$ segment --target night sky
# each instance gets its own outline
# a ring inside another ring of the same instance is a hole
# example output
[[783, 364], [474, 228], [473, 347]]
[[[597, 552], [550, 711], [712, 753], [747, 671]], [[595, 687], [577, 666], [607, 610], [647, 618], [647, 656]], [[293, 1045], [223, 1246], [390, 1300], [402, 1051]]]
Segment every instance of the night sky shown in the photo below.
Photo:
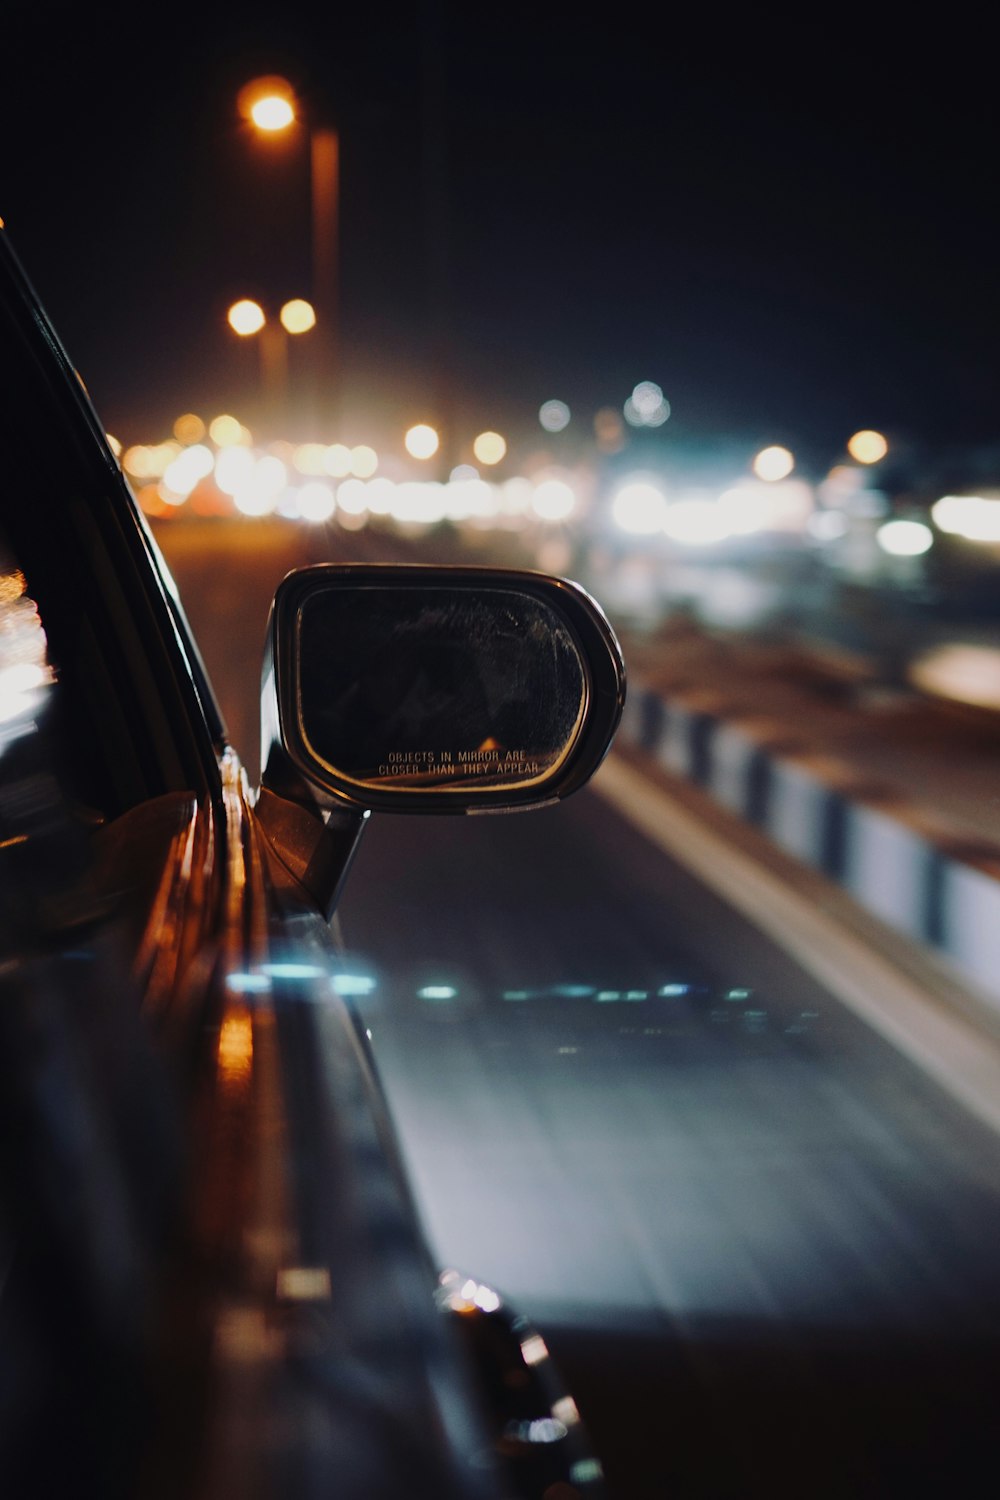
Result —
[[420, 419], [446, 400], [457, 425], [528, 429], [542, 399], [563, 397], [586, 422], [600, 405], [620, 405], [638, 379], [659, 381], [674, 408], [662, 441], [780, 440], [833, 460], [855, 427], [878, 426], [916, 446], [991, 445], [1000, 439], [997, 112], [992, 44], [949, 12], [950, 32], [922, 33], [867, 13], [813, 9], [791, 24], [753, 13], [678, 10], [626, 0], [589, 19], [572, 6], [327, 6], [317, 18], [295, 4], [183, 11], [119, 6], [72, 13], [16, 0], [3, 21], [0, 214], [108, 426], [128, 442], [163, 437], [178, 411], [238, 404], [252, 385], [253, 358], [224, 328], [227, 303], [246, 293], [272, 304], [309, 291], [307, 159], [302, 140], [266, 150], [242, 128], [233, 103], [238, 85], [257, 72], [285, 72], [306, 96], [313, 119], [332, 115], [341, 131], [343, 359], [347, 440], [363, 440], [365, 423]]

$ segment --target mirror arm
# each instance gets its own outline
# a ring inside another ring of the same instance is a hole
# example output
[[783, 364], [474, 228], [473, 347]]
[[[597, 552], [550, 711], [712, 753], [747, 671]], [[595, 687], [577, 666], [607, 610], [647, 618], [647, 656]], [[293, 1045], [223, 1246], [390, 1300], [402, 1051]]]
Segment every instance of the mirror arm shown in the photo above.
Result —
[[306, 800], [279, 794], [262, 784], [256, 802], [257, 823], [264, 836], [276, 885], [287, 885], [289, 878], [306, 893], [328, 922], [334, 913], [345, 880], [370, 815], [368, 811], [350, 808], [326, 810], [319, 807], [304, 788]]

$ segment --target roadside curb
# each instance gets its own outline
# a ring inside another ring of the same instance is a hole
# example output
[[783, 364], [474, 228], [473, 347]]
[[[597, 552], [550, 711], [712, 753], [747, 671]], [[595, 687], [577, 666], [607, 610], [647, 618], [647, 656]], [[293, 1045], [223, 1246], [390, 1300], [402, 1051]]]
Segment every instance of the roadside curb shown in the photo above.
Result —
[[758, 829], [784, 851], [842, 886], [863, 908], [895, 930], [940, 952], [980, 987], [1000, 1010], [1000, 844], [963, 836], [934, 815], [840, 761], [803, 749], [786, 726], [760, 716], [725, 717], [720, 695], [707, 690], [682, 691], [667, 698], [640, 684], [631, 684], [620, 730], [623, 739]]

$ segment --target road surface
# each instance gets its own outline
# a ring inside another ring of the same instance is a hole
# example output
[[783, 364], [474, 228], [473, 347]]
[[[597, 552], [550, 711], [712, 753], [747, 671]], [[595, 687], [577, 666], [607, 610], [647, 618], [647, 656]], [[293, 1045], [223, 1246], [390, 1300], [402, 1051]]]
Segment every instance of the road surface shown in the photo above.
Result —
[[[597, 788], [530, 817], [372, 818], [339, 914], [346, 969], [375, 982], [362, 1007], [435, 1256], [497, 1286], [535, 1319], [563, 1367], [606, 1465], [613, 1495], [890, 1495], [933, 1487], [955, 1494], [996, 1454], [995, 1397], [1000, 1329], [1000, 1149], [993, 1134], [611, 809], [601, 795]], [[290, 560], [244, 552], [235, 571], [207, 553], [176, 553], [174, 564], [212, 671], [254, 705], [224, 705], [232, 722], [252, 725], [266, 595]]]

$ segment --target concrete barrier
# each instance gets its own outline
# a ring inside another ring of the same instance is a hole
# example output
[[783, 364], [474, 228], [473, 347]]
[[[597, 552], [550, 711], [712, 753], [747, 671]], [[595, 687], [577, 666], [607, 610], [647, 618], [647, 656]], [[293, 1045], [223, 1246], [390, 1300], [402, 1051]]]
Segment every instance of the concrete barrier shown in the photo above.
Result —
[[788, 854], [840, 883], [865, 908], [892, 928], [945, 954], [1000, 1006], [1000, 848], [960, 839], [950, 830], [934, 825], [925, 810], [901, 800], [889, 789], [871, 786], [848, 765], [798, 750], [783, 727], [760, 719], [728, 718], [720, 696], [689, 689], [666, 695], [641, 686], [632, 686], [620, 733], [625, 741], [646, 752], [669, 771], [702, 787], [721, 805], [761, 829]]

